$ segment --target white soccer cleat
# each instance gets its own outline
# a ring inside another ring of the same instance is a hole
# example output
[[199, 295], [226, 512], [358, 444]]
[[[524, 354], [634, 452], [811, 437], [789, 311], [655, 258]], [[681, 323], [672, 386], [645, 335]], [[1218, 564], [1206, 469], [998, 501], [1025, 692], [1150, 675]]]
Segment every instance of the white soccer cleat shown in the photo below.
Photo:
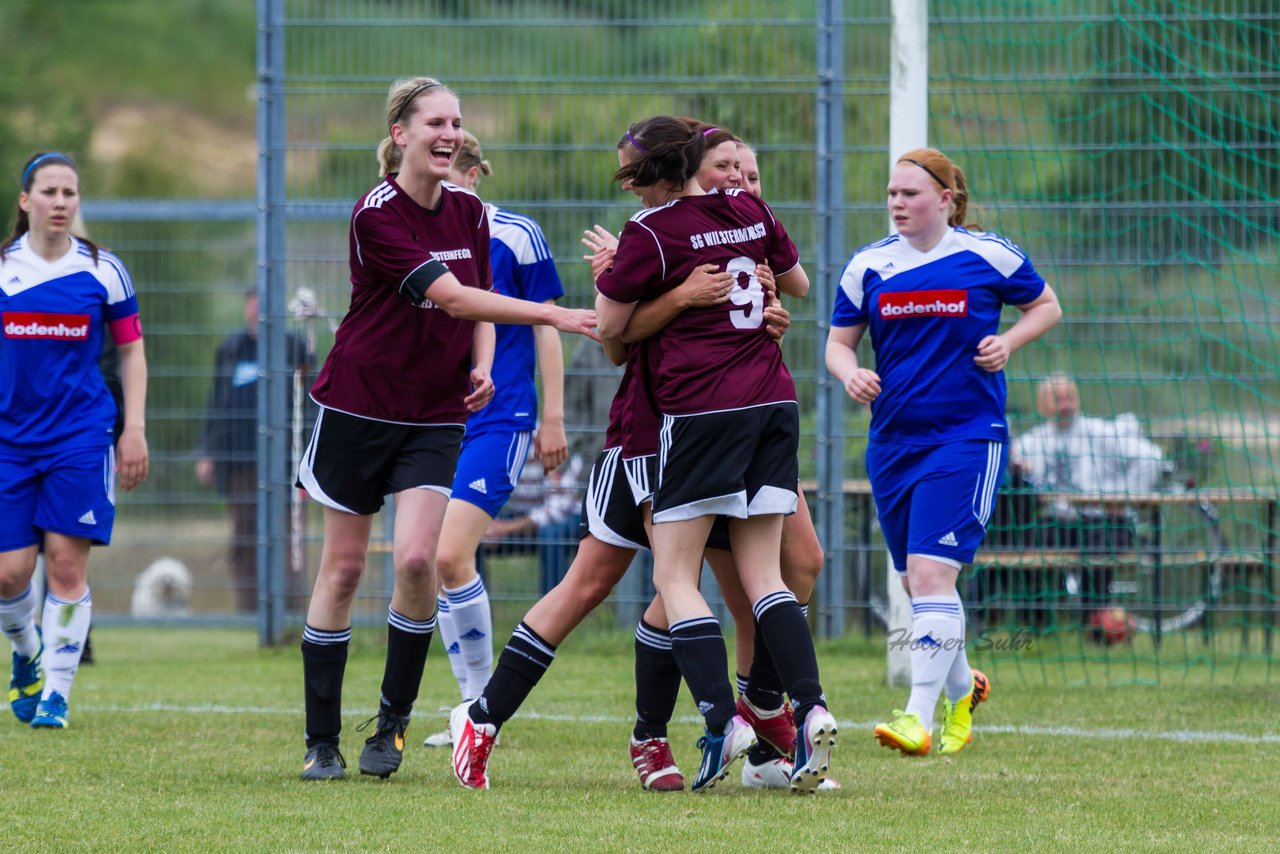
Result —
[[449, 728], [442, 731], [429, 734], [424, 740], [423, 747], [447, 747], [453, 745], [453, 740]]
[[749, 788], [774, 789], [789, 789], [791, 784], [792, 768], [792, 763], [784, 758], [773, 758], [759, 764], [753, 764], [749, 756], [744, 765], [741, 777], [743, 786]]
[[822, 705], [815, 705], [809, 712], [798, 735], [796, 759], [791, 780], [791, 790], [800, 793], [812, 793], [819, 788], [829, 768], [831, 750], [835, 746], [837, 730], [835, 718]]

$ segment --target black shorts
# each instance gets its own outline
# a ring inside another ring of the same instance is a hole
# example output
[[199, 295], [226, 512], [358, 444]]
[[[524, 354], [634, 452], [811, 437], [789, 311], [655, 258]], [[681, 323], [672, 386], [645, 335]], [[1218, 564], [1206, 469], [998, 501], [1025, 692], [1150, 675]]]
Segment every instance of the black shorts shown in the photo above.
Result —
[[623, 469], [620, 446], [603, 450], [593, 465], [582, 505], [580, 533], [583, 538], [589, 533], [600, 541], [623, 548], [640, 549], [650, 548], [640, 508], [634, 500], [631, 487]]
[[[652, 501], [658, 478], [657, 471], [657, 455], [648, 455], [643, 457], [624, 459], [622, 463], [632, 492], [633, 499], [638, 507], [647, 501]], [[718, 516], [708, 537], [706, 548], [731, 551], [727, 516]]]
[[639, 506], [652, 499], [657, 481], [657, 456], [652, 454], [645, 456], [622, 460], [622, 465], [625, 471], [627, 481], [630, 487], [634, 503]]
[[372, 515], [380, 509], [386, 495], [417, 488], [429, 489], [450, 496], [463, 432], [463, 425], [407, 425], [367, 419], [321, 406], [310, 442], [300, 463], [297, 485], [307, 491], [311, 498], [330, 508], [359, 515]]
[[779, 513], [794, 514], [797, 504], [799, 420], [797, 406], [793, 401], [689, 416], [664, 416], [660, 437], [658, 485], [653, 500], [654, 522], [678, 521], [708, 515], [721, 515], [738, 518]]

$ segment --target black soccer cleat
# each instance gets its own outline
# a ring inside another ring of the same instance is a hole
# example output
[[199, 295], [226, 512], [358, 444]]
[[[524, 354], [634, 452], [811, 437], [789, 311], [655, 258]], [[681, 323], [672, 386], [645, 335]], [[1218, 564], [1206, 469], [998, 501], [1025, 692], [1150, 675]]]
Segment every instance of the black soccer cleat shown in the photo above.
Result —
[[409, 715], [401, 716], [393, 714], [382, 708], [377, 716], [366, 721], [358, 727], [358, 731], [363, 731], [376, 721], [375, 733], [367, 739], [359, 760], [359, 767], [362, 774], [385, 778], [397, 771], [401, 764], [405, 742], [405, 735], [410, 719]]
[[337, 744], [326, 742], [321, 742], [308, 747], [304, 759], [304, 766], [301, 777], [304, 781], [339, 780], [345, 777], [344, 770], [346, 766], [345, 760], [338, 748]]

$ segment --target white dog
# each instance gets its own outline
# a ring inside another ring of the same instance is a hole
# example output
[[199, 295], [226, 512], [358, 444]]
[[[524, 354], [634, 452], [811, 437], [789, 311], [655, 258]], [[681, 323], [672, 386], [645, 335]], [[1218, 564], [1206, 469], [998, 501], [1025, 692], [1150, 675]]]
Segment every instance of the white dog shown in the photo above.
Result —
[[157, 560], [137, 576], [132, 596], [131, 613], [134, 618], [183, 617], [189, 615], [189, 603], [193, 581], [191, 573], [183, 563], [173, 558], [165, 557]]

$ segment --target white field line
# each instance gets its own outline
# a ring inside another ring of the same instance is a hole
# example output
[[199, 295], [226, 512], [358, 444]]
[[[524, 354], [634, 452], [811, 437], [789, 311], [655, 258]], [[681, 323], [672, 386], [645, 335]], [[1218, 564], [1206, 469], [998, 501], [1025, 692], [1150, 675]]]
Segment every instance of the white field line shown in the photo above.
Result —
[[[1247, 743], [1280, 744], [1280, 734], [1250, 734], [1227, 731], [1201, 730], [1148, 730], [1132, 728], [1107, 728], [1059, 727], [1024, 725], [975, 725], [974, 732], [1107, 740], [1150, 739], [1186, 743]], [[140, 714], [151, 713], [302, 716], [302, 707], [265, 707], [212, 704], [175, 704], [163, 703], [119, 705], [111, 704], [76, 703], [73, 708], [76, 712]], [[535, 711], [518, 712], [517, 718], [526, 720], [576, 723], [613, 723], [621, 725], [633, 723], [635, 718], [629, 716], [556, 713], [542, 713]], [[856, 721], [838, 720], [839, 728], [856, 731], [871, 731], [879, 721]], [[682, 724], [699, 724], [702, 718], [694, 716], [678, 716], [674, 722]], [[420, 720], [444, 716], [419, 711]], [[376, 714], [376, 710], [364, 710], [361, 714], [351, 710], [350, 715]]]

